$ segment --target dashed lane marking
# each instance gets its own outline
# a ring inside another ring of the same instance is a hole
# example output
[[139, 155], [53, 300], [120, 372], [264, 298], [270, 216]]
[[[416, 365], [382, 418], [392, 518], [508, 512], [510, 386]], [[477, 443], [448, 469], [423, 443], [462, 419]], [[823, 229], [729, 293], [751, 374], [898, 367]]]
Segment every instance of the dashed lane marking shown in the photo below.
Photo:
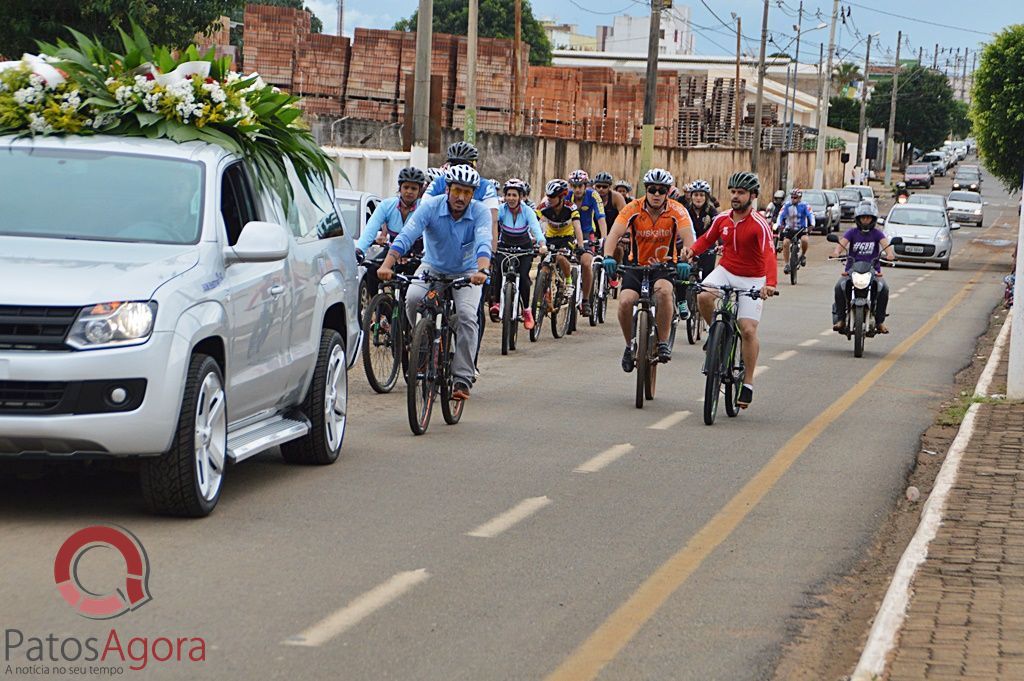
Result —
[[771, 366], [765, 365], [760, 365], [755, 368], [754, 375], [755, 378], [758, 377], [769, 370]]
[[627, 443], [612, 446], [603, 451], [575, 469], [574, 472], [583, 473], [594, 473], [601, 470], [616, 460], [634, 449], [633, 445]]
[[818, 339], [809, 339], [799, 343], [799, 347], [809, 347], [817, 344], [821, 341]]
[[692, 412], [683, 410], [685, 411], [678, 411], [665, 417], [648, 427], [649, 429], [662, 430], [666, 430], [690, 416]]
[[492, 538], [504, 532], [542, 508], [550, 504], [552, 500], [544, 496], [524, 500], [511, 509], [499, 515], [468, 533], [468, 536], [484, 538]]
[[[787, 350], [773, 357], [772, 360], [777, 361], [784, 361], [789, 359], [798, 354], [797, 350]], [[832, 333], [830, 329], [830, 333]]]

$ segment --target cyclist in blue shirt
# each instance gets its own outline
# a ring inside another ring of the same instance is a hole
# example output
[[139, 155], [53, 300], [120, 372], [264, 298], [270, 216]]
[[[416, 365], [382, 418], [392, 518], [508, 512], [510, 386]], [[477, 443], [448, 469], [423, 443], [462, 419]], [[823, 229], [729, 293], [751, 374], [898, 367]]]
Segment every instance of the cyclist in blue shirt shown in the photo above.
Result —
[[[492, 251], [490, 210], [472, 197], [482, 181], [475, 169], [467, 165], [459, 165], [448, 168], [445, 195], [426, 197], [396, 238], [378, 273], [381, 280], [388, 281], [394, 276], [393, 267], [398, 260], [407, 255], [413, 244], [420, 238], [424, 239], [423, 262], [416, 275], [427, 274], [468, 277], [473, 285], [453, 290], [458, 315], [456, 348], [452, 369], [454, 377], [453, 399], [468, 399], [474, 378], [474, 360], [479, 342], [479, 322], [478, 313], [483, 285], [488, 277]], [[424, 282], [414, 282], [407, 291], [406, 310], [410, 321], [414, 320], [417, 307], [429, 289]]]
[[809, 244], [808, 233], [815, 224], [814, 214], [808, 204], [802, 201], [802, 191], [795, 187], [791, 192], [791, 202], [782, 206], [779, 210], [775, 225], [783, 228], [783, 251], [784, 273], [789, 274], [790, 270], [789, 261], [790, 245], [799, 235], [801, 248], [801, 266], [806, 266], [806, 257]]
[[[506, 247], [529, 248], [539, 244], [541, 256], [546, 253], [546, 240], [534, 210], [524, 203], [528, 185], [520, 179], [508, 179], [503, 188], [504, 202], [499, 209], [498, 216], [499, 231], [498, 248]], [[519, 288], [525, 328], [529, 330], [534, 327], [535, 321], [529, 306], [531, 285], [530, 274], [534, 257], [530, 256], [519, 256]], [[492, 279], [491, 301], [498, 301], [503, 283], [503, 266], [504, 256], [499, 252], [495, 252]], [[499, 322], [500, 306], [497, 302], [493, 302], [490, 308], [490, 315], [493, 322]]]
[[[419, 204], [419, 199], [427, 180], [423, 171], [413, 166], [401, 169], [397, 177], [399, 195], [383, 200], [374, 211], [355, 245], [357, 260], [363, 262], [365, 254], [374, 243], [385, 247], [392, 242]], [[367, 266], [364, 276], [370, 296], [374, 295], [380, 288], [375, 266]], [[422, 253], [423, 245], [421, 241], [415, 244], [409, 256], [418, 257]]]
[[572, 191], [567, 200], [576, 206], [580, 216], [580, 223], [583, 234], [585, 251], [580, 258], [582, 274], [583, 298], [581, 313], [583, 317], [589, 317], [590, 313], [589, 299], [593, 280], [592, 262], [598, 239], [607, 233], [604, 208], [600, 195], [594, 189], [589, 187], [589, 176], [583, 169], [577, 169], [569, 175], [568, 181]]

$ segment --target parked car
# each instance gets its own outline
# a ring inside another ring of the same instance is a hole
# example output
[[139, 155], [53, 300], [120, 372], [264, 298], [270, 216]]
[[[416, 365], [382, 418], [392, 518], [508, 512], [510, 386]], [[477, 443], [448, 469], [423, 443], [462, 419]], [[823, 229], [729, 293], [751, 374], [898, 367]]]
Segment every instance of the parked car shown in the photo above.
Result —
[[935, 183], [930, 164], [914, 164], [907, 167], [904, 177], [904, 181], [908, 187], [915, 186], [930, 188]]
[[842, 215], [841, 202], [837, 192], [834, 190], [825, 189], [824, 192], [828, 202], [828, 206], [831, 216], [832, 231], [838, 231], [841, 223]]
[[[350, 231], [353, 242], [358, 240], [372, 215], [382, 199], [374, 194], [356, 190], [335, 188], [335, 204], [344, 224]], [[364, 265], [359, 265], [357, 274], [358, 282], [358, 313], [361, 320], [363, 311], [373, 295], [364, 282], [365, 269]]]
[[[243, 161], [221, 147], [205, 143], [105, 136], [26, 139], [0, 136], [0, 184], [4, 189], [0, 236], [0, 454], [55, 458], [137, 458], [144, 501], [155, 512], [186, 516], [206, 516], [218, 503], [228, 462], [238, 462], [277, 445], [290, 462], [330, 464], [339, 456], [347, 424], [347, 369], [356, 361], [359, 344], [354, 247], [333, 206], [330, 184], [310, 182], [311, 198], [291, 169], [292, 202], [255, 183]], [[59, 200], [39, 200], [45, 187], [59, 187]]]
[[983, 208], [984, 204], [980, 194], [972, 191], [952, 191], [947, 198], [949, 218], [959, 223], [970, 222], [981, 228], [984, 221]]
[[960, 224], [950, 221], [945, 210], [935, 206], [903, 204], [894, 205], [888, 215], [881, 223], [889, 239], [899, 236], [903, 243], [893, 246], [898, 261], [919, 262], [937, 262], [943, 270], [948, 269], [953, 247], [951, 232], [960, 228]]
[[954, 191], [961, 190], [966, 190], [981, 193], [982, 179], [980, 173], [972, 169], [964, 168], [957, 172], [953, 180], [952, 188]]
[[930, 164], [934, 176], [945, 176], [948, 170], [947, 159], [945, 155], [939, 152], [935, 151], [923, 155], [920, 160], [921, 162]]
[[826, 234], [833, 231], [832, 220], [832, 214], [828, 207], [827, 198], [822, 190], [818, 190], [810, 189], [803, 192], [803, 201], [808, 204], [815, 217], [815, 225], [811, 232], [819, 232]]
[[848, 189], [853, 189], [859, 192], [861, 198], [861, 202], [868, 201], [877, 208], [877, 200], [873, 190], [870, 186], [864, 185], [850, 185], [845, 188]]
[[922, 193], [918, 192], [910, 195], [907, 200], [906, 204], [929, 205], [939, 207], [944, 210], [947, 210], [946, 199], [943, 195]]
[[840, 200], [841, 216], [841, 220], [853, 221], [856, 208], [862, 200], [860, 191], [855, 187], [845, 187], [840, 189], [835, 190], [838, 195]]

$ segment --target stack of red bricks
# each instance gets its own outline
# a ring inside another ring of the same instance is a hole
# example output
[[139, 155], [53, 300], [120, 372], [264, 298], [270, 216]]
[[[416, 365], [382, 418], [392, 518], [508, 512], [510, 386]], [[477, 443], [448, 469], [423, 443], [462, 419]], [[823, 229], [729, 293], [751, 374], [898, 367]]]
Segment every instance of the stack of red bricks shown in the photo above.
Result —
[[406, 34], [402, 32], [356, 28], [350, 54], [349, 73], [346, 91], [345, 116], [383, 121], [397, 121], [399, 86], [404, 42]]
[[[458, 62], [457, 37], [453, 35], [435, 33], [432, 37], [431, 76], [440, 76], [442, 80], [441, 94], [442, 110], [441, 127], [452, 128], [452, 105], [455, 95], [456, 69]], [[405, 109], [408, 105], [406, 94], [407, 77], [414, 75], [416, 60], [416, 33], [405, 33], [403, 37], [398, 92], [398, 120], [403, 123]]]
[[[479, 130], [504, 132], [509, 130], [511, 125], [513, 44], [509, 39], [479, 38], [476, 63], [476, 92], [477, 126]], [[468, 85], [467, 66], [468, 40], [463, 37], [457, 37], [457, 62], [452, 126], [461, 129], [465, 123], [465, 108]], [[521, 55], [528, 58], [529, 46], [522, 42]], [[529, 63], [524, 59], [521, 63], [525, 66]]]
[[581, 89], [581, 75], [577, 70], [558, 67], [530, 66], [527, 73], [526, 92], [524, 100], [524, 120], [526, 124], [526, 134], [545, 137], [568, 138], [573, 137], [574, 127], [571, 123], [574, 119], [578, 94]]
[[257, 5], [247, 5], [244, 14], [243, 64], [246, 70], [259, 72], [266, 82], [286, 88], [291, 89], [296, 52], [299, 45], [311, 32], [310, 14], [306, 11], [284, 7]]
[[323, 34], [309, 34], [300, 41], [296, 54], [293, 78], [293, 91], [304, 96], [304, 109], [322, 115], [341, 115], [343, 96], [348, 69], [349, 53], [349, 38]]
[[222, 16], [213, 23], [208, 32], [197, 33], [192, 42], [197, 46], [199, 53], [203, 55], [213, 49], [217, 58], [228, 56], [235, 62], [235, 49], [230, 43], [230, 17]]

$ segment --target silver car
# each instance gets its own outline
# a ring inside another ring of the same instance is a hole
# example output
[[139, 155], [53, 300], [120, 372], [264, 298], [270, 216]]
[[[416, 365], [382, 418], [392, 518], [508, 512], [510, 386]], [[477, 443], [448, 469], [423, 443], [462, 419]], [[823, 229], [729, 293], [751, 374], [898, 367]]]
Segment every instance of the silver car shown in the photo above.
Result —
[[912, 205], [929, 205], [938, 207], [947, 211], [946, 197], [938, 194], [928, 194], [919, 192], [910, 195], [905, 203]]
[[101, 136], [27, 140], [0, 136], [0, 186], [4, 187], [4, 206], [0, 213], [0, 454], [57, 458], [138, 457], [143, 495], [152, 511], [197, 517], [211, 513], [219, 498], [228, 461], [238, 462], [277, 445], [289, 462], [328, 464], [339, 456], [347, 422], [347, 369], [355, 362], [359, 346], [354, 248], [350, 238], [341, 233], [329, 186], [311, 183], [312, 200], [291, 171], [294, 199], [286, 212], [282, 197], [259, 187], [241, 161], [216, 145]]
[[984, 218], [984, 203], [980, 194], [972, 191], [952, 191], [947, 198], [950, 219], [961, 223], [972, 223], [979, 227], [983, 226]]
[[948, 270], [953, 248], [952, 231], [960, 228], [959, 224], [950, 221], [945, 210], [935, 206], [907, 204], [896, 204], [890, 211], [886, 219], [880, 221], [888, 238], [898, 237], [902, 238], [902, 243], [894, 246], [898, 261], [915, 262], [937, 262], [943, 270]]

